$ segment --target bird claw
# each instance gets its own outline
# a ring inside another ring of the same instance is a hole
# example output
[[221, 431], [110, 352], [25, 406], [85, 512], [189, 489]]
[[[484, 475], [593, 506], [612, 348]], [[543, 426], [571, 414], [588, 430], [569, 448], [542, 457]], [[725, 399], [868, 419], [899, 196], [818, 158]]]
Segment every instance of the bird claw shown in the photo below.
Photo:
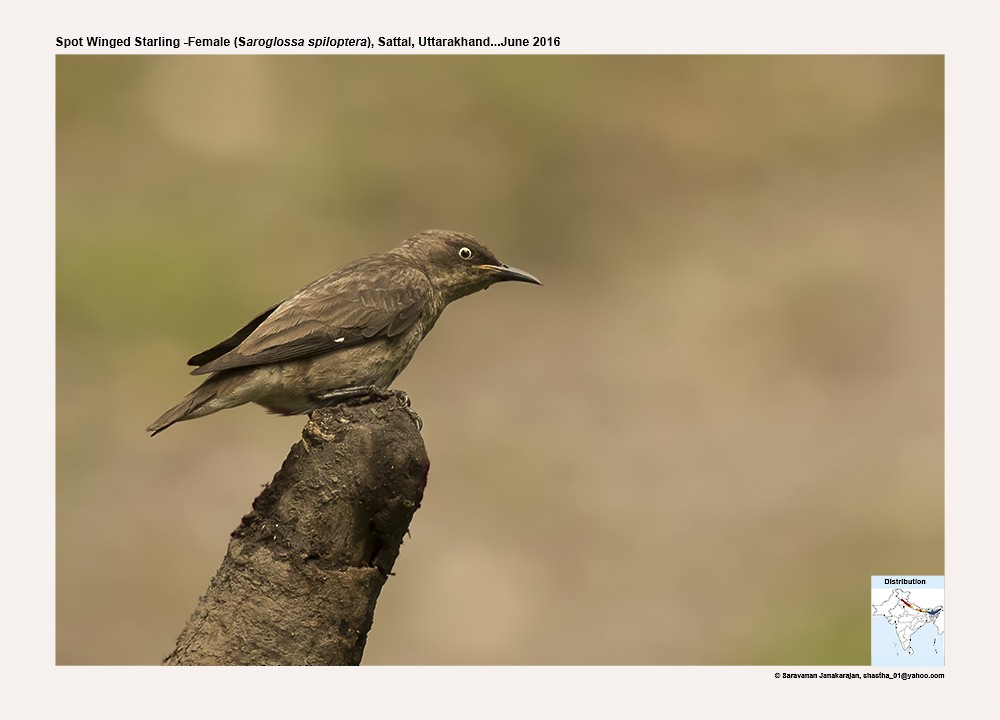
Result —
[[331, 390], [315, 395], [314, 399], [319, 406], [332, 407], [349, 400], [366, 397], [380, 400], [395, 398], [413, 421], [418, 431], [423, 431], [423, 422], [419, 415], [411, 408], [411, 401], [406, 392], [396, 389], [384, 389], [373, 386], [358, 386]]
[[421, 432], [423, 428], [423, 420], [415, 411], [410, 408], [408, 402], [403, 408], [408, 414], [413, 421], [415, 425], [418, 432]]
[[394, 397], [399, 401], [401, 406], [407, 413], [413, 421], [419, 433], [423, 428], [423, 422], [421, 418], [411, 407], [411, 401], [407, 393], [401, 390], [392, 389], [385, 391], [385, 397]]

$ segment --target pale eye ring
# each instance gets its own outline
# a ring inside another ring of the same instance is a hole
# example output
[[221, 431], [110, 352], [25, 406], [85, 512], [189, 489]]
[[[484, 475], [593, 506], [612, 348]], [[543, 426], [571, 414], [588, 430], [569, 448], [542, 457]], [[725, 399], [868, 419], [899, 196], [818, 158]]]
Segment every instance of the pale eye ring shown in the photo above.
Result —
[[461, 259], [467, 260], [471, 259], [473, 254], [471, 250], [467, 247], [463, 247], [459, 249], [458, 254]]

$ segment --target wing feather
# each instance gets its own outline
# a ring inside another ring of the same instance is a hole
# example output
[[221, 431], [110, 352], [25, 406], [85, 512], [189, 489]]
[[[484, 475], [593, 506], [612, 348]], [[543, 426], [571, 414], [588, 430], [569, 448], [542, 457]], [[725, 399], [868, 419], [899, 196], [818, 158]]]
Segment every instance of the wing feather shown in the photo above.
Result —
[[270, 310], [261, 314], [228, 339], [192, 358], [191, 362], [204, 361], [192, 374], [206, 374], [234, 368], [253, 366], [312, 356], [360, 344], [381, 336], [393, 337], [404, 332], [414, 325], [430, 297], [431, 287], [426, 275], [416, 268], [385, 256], [373, 256], [356, 262], [307, 286]]

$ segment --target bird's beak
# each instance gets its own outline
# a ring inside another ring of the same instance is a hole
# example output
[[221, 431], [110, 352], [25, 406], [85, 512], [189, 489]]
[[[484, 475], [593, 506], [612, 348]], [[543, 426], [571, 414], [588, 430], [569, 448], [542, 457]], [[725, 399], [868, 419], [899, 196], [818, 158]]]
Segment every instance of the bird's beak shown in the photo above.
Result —
[[541, 285], [542, 283], [536, 277], [525, 271], [502, 264], [500, 265], [478, 265], [479, 268], [493, 273], [496, 277], [497, 281], [521, 281]]

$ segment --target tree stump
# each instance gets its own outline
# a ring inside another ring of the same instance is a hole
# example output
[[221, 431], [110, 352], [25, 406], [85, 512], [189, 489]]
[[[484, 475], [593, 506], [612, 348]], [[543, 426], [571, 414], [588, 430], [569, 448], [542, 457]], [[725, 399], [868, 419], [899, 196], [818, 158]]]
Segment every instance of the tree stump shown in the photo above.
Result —
[[379, 593], [392, 569], [411, 520], [422, 499], [429, 466], [424, 443], [402, 397], [395, 395], [379, 400], [363, 399], [313, 411], [300, 439], [291, 449], [280, 470], [253, 503], [253, 508], [233, 533], [226, 556], [164, 664], [173, 665], [342, 665], [360, 664]]

